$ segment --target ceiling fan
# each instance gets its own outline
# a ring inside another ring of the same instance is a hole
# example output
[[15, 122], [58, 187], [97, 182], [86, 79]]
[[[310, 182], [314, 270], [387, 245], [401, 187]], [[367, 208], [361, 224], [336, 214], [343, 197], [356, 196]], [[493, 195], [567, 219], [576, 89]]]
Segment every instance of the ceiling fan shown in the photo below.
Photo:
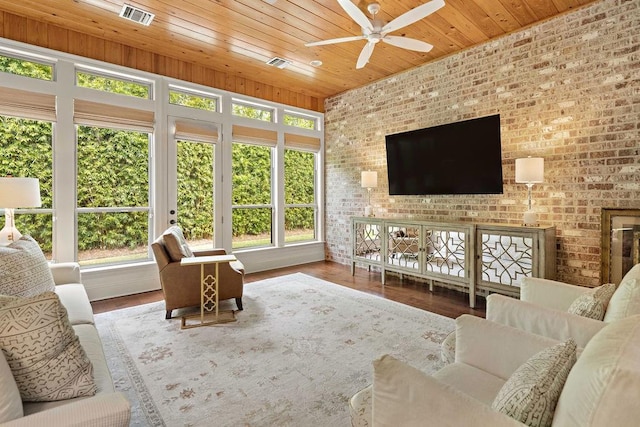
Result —
[[389, 35], [392, 32], [402, 28], [422, 19], [446, 5], [444, 0], [434, 0], [417, 7], [386, 23], [376, 18], [376, 14], [382, 9], [377, 1], [368, 5], [367, 9], [372, 16], [371, 20], [350, 0], [337, 0], [340, 5], [351, 18], [362, 27], [363, 34], [359, 36], [344, 37], [315, 42], [305, 43], [306, 47], [324, 45], [361, 40], [367, 40], [367, 44], [363, 48], [357, 60], [356, 69], [361, 69], [367, 64], [377, 43], [381, 41], [394, 46], [415, 51], [427, 52], [434, 48], [431, 44], [411, 38]]

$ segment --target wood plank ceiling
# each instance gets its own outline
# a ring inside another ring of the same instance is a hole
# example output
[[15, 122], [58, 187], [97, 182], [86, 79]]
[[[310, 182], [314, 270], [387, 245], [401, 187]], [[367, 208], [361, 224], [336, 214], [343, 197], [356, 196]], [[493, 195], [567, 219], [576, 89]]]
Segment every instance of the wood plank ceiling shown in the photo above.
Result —
[[[363, 69], [356, 70], [355, 65], [359, 54], [366, 42], [362, 40], [325, 46], [305, 47], [304, 43], [339, 37], [362, 35], [362, 30], [334, 0], [148, 0], [0, 0], [0, 10], [37, 21], [188, 62], [240, 77], [322, 99], [420, 65], [591, 3], [594, 0], [445, 0], [446, 5], [435, 13], [392, 34], [424, 40], [435, 47], [428, 53], [420, 53], [381, 43], [377, 44], [370, 61]], [[379, 0], [381, 8], [378, 18], [387, 22], [421, 4], [426, 0]], [[153, 22], [147, 27], [119, 18], [123, 2], [156, 14]], [[286, 70], [268, 66], [264, 62], [275, 56], [292, 61]], [[355, 0], [355, 4], [368, 16], [367, 4], [374, 0]], [[318, 59], [324, 64], [316, 68], [309, 63]]]

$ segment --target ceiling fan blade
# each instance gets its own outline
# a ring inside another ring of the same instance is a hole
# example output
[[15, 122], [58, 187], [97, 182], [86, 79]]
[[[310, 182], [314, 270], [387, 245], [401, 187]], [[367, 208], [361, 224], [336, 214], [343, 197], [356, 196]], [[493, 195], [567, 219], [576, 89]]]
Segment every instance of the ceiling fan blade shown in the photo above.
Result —
[[396, 36], [386, 36], [381, 40], [388, 44], [402, 48], [422, 52], [429, 52], [433, 47], [431, 44], [418, 40], [411, 38]]
[[385, 25], [381, 32], [383, 35], [397, 30], [420, 20], [433, 13], [444, 6], [445, 4], [444, 0], [433, 0], [406, 12]]
[[313, 42], [305, 43], [305, 47], [318, 46], [332, 44], [347, 42], [361, 40], [367, 38], [364, 36], [348, 36], [350, 37], [346, 37], [330, 39], [316, 42]]
[[364, 67], [368, 62], [373, 52], [374, 46], [375, 48], [375, 43], [369, 42], [367, 42], [367, 43], [362, 50], [358, 58], [356, 66], [356, 69], [360, 69]]
[[373, 29], [371, 22], [363, 12], [350, 0], [337, 0], [340, 5], [351, 18], [359, 25], [363, 28], [369, 30], [370, 33]]

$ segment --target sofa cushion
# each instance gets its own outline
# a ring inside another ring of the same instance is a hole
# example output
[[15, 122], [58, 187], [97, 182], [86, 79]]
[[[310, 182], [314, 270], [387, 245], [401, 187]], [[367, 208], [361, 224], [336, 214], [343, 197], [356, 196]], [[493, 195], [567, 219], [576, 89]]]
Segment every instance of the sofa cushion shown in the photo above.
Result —
[[580, 295], [571, 305], [568, 310], [569, 313], [573, 314], [598, 320], [603, 320], [607, 307], [612, 296], [616, 290], [616, 285], [611, 283], [605, 284], [593, 289], [587, 293]]
[[640, 264], [636, 264], [624, 277], [611, 299], [604, 317], [604, 321], [608, 323], [628, 317], [633, 315], [640, 314]]
[[568, 375], [576, 360], [576, 343], [571, 339], [563, 343], [555, 345], [536, 354], [515, 371], [499, 391], [492, 405], [493, 409], [511, 417], [529, 426], [551, 426], [556, 405]]
[[164, 245], [172, 261], [176, 262], [185, 257], [192, 257], [194, 256], [188, 245], [180, 228], [176, 226], [172, 226], [163, 233], [163, 237]]
[[45, 292], [32, 297], [24, 298], [9, 296], [0, 296], [0, 347], [5, 355], [19, 389], [23, 401], [46, 401], [67, 399], [95, 394], [96, 387], [92, 374], [93, 368], [68, 319], [66, 310], [54, 292]]
[[609, 324], [594, 336], [585, 347], [569, 375], [557, 405], [554, 421], [555, 426], [626, 426], [637, 425], [640, 418], [640, 406], [638, 402], [638, 386], [640, 379], [640, 315], [635, 315]]
[[[386, 354], [374, 362], [374, 374], [372, 415], [373, 425], [380, 427], [384, 426], [421, 427], [428, 425], [468, 426], [479, 425], [477, 421], [478, 417], [484, 420], [484, 425], [495, 427], [518, 425], [514, 420], [493, 410], [465, 393], [450, 386], [427, 374]], [[452, 407], [460, 404], [464, 406], [456, 413], [452, 413]], [[457, 402], [452, 406], [449, 402]]]
[[72, 284], [57, 285], [55, 291], [66, 310], [69, 321], [72, 325], [83, 324], [93, 324], [94, 322], [92, 307], [83, 284], [77, 283], [70, 283]]
[[19, 390], [9, 366], [2, 351], [0, 351], [0, 424], [19, 418], [23, 417], [23, 408]]
[[445, 366], [432, 375], [441, 382], [461, 391], [490, 407], [498, 393], [505, 383], [505, 381], [499, 377], [488, 373], [482, 370], [470, 365], [462, 363], [453, 363]]
[[27, 297], [35, 295], [47, 291], [53, 291], [55, 286], [53, 278], [47, 261], [41, 249], [36, 241], [28, 235], [23, 235], [20, 239], [7, 246], [0, 246], [0, 294]]

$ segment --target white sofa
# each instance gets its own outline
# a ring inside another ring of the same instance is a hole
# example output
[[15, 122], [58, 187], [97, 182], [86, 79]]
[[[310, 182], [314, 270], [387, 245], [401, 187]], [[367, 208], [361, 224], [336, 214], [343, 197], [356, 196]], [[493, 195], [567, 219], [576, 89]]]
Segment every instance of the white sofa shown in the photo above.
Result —
[[81, 283], [80, 266], [74, 263], [51, 264], [51, 271], [56, 285], [55, 291], [67, 311], [70, 322], [92, 364], [94, 378], [98, 390], [95, 396], [51, 402], [23, 402], [24, 417], [13, 420], [2, 425], [9, 427], [46, 425], [47, 427], [66, 426], [83, 426], [108, 427], [129, 426], [131, 414], [130, 404], [123, 394], [116, 391], [107, 365], [100, 338], [94, 324], [94, 319], [91, 305], [84, 287]]
[[[516, 369], [536, 353], [562, 341], [545, 337], [469, 315], [464, 315], [456, 320], [456, 347], [455, 362], [446, 366], [431, 376], [398, 361], [392, 369], [386, 369], [391, 375], [374, 373], [374, 384], [354, 395], [350, 402], [350, 412], [353, 426], [516, 426], [522, 424], [506, 415], [493, 410], [491, 405], [501, 387]], [[581, 353], [570, 372], [562, 390], [555, 411], [552, 425], [565, 427], [610, 426], [622, 427], [638, 425], [640, 418], [640, 363], [640, 316], [634, 316], [608, 324], [596, 333]]]

